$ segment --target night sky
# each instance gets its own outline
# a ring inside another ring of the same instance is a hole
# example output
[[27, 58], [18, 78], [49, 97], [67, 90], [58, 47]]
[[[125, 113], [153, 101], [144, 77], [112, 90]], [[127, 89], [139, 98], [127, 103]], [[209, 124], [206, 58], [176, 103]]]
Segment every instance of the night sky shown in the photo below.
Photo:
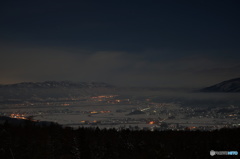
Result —
[[0, 71], [1, 75], [0, 83], [5, 84], [20, 82], [56, 80], [85, 81], [105, 82], [116, 85], [125, 86], [148, 86], [171, 87], [199, 87], [206, 86], [230, 79], [240, 77], [240, 0], [182, 0], [130, 1], [118, 0], [113, 1], [95, 0], [77, 0], [31, 0], [27, 1], [21, 0], [2, 0], [0, 4]]

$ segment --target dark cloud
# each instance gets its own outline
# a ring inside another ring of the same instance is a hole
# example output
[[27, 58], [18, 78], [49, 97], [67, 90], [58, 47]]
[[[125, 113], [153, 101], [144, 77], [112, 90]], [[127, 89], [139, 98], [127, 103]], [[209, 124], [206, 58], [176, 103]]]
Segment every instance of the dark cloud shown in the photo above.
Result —
[[231, 0], [222, 2], [218, 1], [174, 1], [140, 1], [136, 2], [132, 1], [71, 1], [67, 2], [62, 0], [42, 1], [14, 1], [0, 1], [0, 70], [1, 76], [0, 83], [8, 83], [28, 81], [62, 80], [85, 81], [101, 81], [119, 85], [186, 86], [202, 86], [228, 79], [239, 77], [239, 66], [238, 62], [240, 49], [239, 44], [240, 38], [239, 5], [237, 1]]
[[146, 58], [141, 54], [129, 54], [128, 52], [110, 51], [86, 51], [79, 49], [74, 49], [52, 47], [16, 46], [1, 46], [1, 50], [3, 50], [0, 61], [0, 69], [2, 77], [0, 83], [7, 83], [29, 81], [62, 80], [83, 81], [101, 81], [119, 85], [162, 86], [190, 86], [194, 87], [207, 85], [214, 82], [218, 82], [227, 78], [233, 78], [237, 76], [239, 72], [239, 66], [237, 61], [231, 60], [216, 59], [207, 57], [185, 57], [170, 59], [164, 57], [158, 60], [153, 60]]

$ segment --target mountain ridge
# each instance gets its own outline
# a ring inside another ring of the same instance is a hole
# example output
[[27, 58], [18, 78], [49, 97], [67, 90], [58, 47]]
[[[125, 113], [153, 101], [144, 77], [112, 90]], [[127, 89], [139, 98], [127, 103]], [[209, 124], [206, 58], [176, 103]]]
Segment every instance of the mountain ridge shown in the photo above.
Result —
[[114, 86], [103, 82], [80, 82], [62, 81], [45, 81], [43, 82], [24, 82], [12, 84], [4, 84], [6, 85], [1, 84], [0, 87], [1, 88], [5, 87], [10, 88], [57, 88], [61, 87], [68, 88], [85, 88], [102, 87], [112, 87]]
[[233, 79], [227, 80], [211, 86], [201, 89], [200, 92], [223, 92], [236, 93], [240, 92], [240, 78], [235, 78]]

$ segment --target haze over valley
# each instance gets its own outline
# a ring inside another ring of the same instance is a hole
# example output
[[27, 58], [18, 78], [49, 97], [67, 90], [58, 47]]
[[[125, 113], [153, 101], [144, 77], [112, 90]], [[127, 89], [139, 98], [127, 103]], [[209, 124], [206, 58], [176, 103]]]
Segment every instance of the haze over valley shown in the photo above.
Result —
[[[13, 118], [26, 119], [30, 117], [35, 121], [47, 121], [56, 122], [65, 126], [78, 127], [89, 127], [110, 128], [139, 130], [143, 129], [150, 130], [182, 130], [189, 129], [212, 130], [227, 127], [234, 127], [239, 125], [240, 121], [240, 114], [239, 110], [240, 102], [240, 94], [236, 92], [214, 92], [208, 93], [205, 88], [197, 89], [147, 87], [119, 87], [104, 83], [92, 82], [82, 82], [76, 83], [68, 81], [47, 81], [45, 82], [29, 82], [7, 85], [1, 85], [0, 88], [1, 115]], [[240, 79], [234, 79], [234, 91], [240, 86], [235, 84]], [[232, 80], [224, 82], [232, 86]]]

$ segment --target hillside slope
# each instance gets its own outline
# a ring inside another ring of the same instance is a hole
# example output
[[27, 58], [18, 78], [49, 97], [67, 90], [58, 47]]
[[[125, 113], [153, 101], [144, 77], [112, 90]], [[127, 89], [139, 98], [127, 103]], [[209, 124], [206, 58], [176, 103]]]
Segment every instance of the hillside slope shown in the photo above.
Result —
[[240, 92], [240, 78], [237, 78], [233, 79], [221, 82], [221, 83], [208, 87], [204, 88], [199, 91], [204, 92]]

